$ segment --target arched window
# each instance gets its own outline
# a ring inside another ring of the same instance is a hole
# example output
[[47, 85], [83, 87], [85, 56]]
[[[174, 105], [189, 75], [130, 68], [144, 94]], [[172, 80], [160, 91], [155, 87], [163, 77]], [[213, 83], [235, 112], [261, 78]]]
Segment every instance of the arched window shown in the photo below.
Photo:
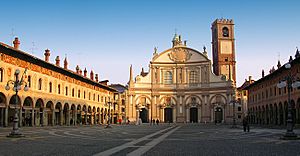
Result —
[[80, 90], [78, 90], [78, 98], [80, 98]]
[[229, 29], [227, 27], [223, 27], [222, 31], [223, 33], [223, 37], [229, 37]]
[[93, 101], [95, 101], [95, 92], [93, 95]]
[[172, 72], [168, 71], [167, 70], [164, 74], [164, 84], [172, 84]]
[[3, 70], [4, 69], [0, 68], [0, 82], [3, 82]]
[[75, 95], [75, 91], [73, 87], [72, 92], [72, 97], [76, 96]]
[[58, 84], [58, 94], [60, 94], [60, 90], [61, 88], [60, 84]]
[[49, 85], [49, 92], [52, 93], [52, 82], [50, 82]]
[[30, 74], [27, 78], [27, 83], [28, 87], [31, 87], [31, 78]]
[[197, 72], [195, 71], [190, 71], [189, 78], [189, 83], [197, 83]]
[[65, 87], [65, 95], [68, 96], [68, 87]]
[[42, 79], [40, 78], [38, 82], [38, 90], [42, 90]]

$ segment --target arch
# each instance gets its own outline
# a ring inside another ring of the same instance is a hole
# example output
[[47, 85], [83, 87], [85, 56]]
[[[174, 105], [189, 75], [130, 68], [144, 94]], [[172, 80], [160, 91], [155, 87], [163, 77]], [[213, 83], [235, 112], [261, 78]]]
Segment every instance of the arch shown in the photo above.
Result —
[[53, 113], [54, 105], [52, 101], [48, 101], [45, 106], [46, 118], [48, 119], [44, 120], [48, 122], [44, 124], [47, 125], [52, 125], [52, 127], [54, 123], [52, 122], [54, 121], [53, 118]]
[[20, 106], [21, 104], [21, 100], [19, 96], [18, 95], [14, 95], [10, 98], [9, 105], [16, 105], [16, 99], [17, 101], [17, 106]]
[[177, 101], [175, 97], [173, 96], [168, 95], [161, 97], [161, 99], [159, 101], [160, 104], [162, 108], [169, 107], [174, 107], [176, 105]]
[[98, 106], [97, 108], [97, 112], [99, 113], [100, 112], [100, 108]]
[[42, 99], [40, 98], [36, 101], [35, 108], [43, 108], [44, 107], [44, 103]]
[[172, 123], [173, 121], [173, 108], [167, 107], [165, 108], [164, 109], [164, 122], [167, 123]]
[[23, 103], [23, 107], [32, 108], [33, 106], [33, 102], [32, 98], [28, 96], [29, 97], [26, 97]]
[[62, 105], [59, 101], [57, 104], [56, 102], [55, 109], [55, 125], [62, 125], [62, 114], [63, 116], [62, 111]]
[[229, 37], [229, 29], [227, 27], [223, 27], [222, 29], [222, 33], [223, 37]]
[[198, 121], [198, 108], [194, 107], [191, 107], [190, 110], [190, 114], [189, 112], [190, 116], [190, 123], [197, 123]]
[[220, 94], [215, 94], [217, 95], [213, 95], [209, 100], [210, 105], [211, 104], [216, 103], [220, 103], [218, 104], [223, 105], [227, 103], [227, 99], [224, 95]]
[[81, 105], [79, 105], [81, 104], [77, 105], [77, 110], [81, 111]]
[[52, 110], [54, 107], [53, 102], [52, 101], [48, 101], [46, 104], [46, 109]]
[[151, 100], [149, 96], [145, 95], [141, 95], [137, 97], [136, 98], [136, 104], [140, 104], [142, 106], [148, 106], [146, 105], [151, 103]]
[[[195, 95], [190, 95], [184, 99], [184, 102], [187, 106], [192, 107], [198, 107], [202, 105], [202, 100], [199, 96]], [[196, 100], [194, 103], [193, 98], [196, 98]]]
[[96, 107], [94, 105], [92, 111], [94, 114], [96, 111]]
[[1, 91], [0, 94], [0, 105], [4, 105], [5, 107], [6, 103], [6, 97]]
[[224, 112], [222, 107], [218, 106], [216, 108], [215, 106], [214, 112], [215, 118], [214, 116], [215, 122], [216, 123], [221, 123], [224, 119], [223, 118], [223, 114]]

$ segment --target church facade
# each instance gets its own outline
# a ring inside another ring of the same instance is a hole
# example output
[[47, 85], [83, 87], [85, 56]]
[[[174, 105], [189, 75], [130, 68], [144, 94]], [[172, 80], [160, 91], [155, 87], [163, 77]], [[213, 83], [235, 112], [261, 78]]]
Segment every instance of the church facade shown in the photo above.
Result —
[[152, 59], [151, 59], [148, 72], [145, 72], [142, 68], [142, 72], [134, 78], [133, 74], [132, 65], [130, 68], [130, 76], [128, 84], [128, 94], [126, 110], [127, 114], [127, 118], [131, 121], [136, 121], [149, 122], [157, 119], [161, 122], [176, 122], [180, 123], [189, 122], [193, 123], [206, 122], [231, 122], [233, 118], [234, 107], [231, 103], [235, 98], [235, 65], [234, 26], [233, 21], [228, 19], [218, 19], [213, 22], [211, 29], [212, 29], [213, 65], [208, 57], [205, 46], [202, 52], [196, 50], [188, 47], [185, 40], [183, 43], [180, 35], [175, 34], [172, 43], [172, 48], [166, 50], [159, 53], [155, 47]]

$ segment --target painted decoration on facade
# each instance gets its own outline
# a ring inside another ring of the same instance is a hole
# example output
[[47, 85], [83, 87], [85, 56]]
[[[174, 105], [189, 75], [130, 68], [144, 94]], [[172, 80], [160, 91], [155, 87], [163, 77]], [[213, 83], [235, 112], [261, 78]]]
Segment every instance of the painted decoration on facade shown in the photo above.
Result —
[[175, 48], [168, 54], [170, 59], [175, 62], [184, 62], [188, 61], [191, 57], [192, 55], [187, 49], [181, 48]]

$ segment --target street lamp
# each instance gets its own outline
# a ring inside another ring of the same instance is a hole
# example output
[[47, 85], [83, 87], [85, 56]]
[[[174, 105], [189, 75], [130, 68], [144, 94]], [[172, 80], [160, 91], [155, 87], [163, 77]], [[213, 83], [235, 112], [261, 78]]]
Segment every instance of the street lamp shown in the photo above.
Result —
[[234, 99], [229, 102], [232, 103], [233, 107], [233, 123], [232, 128], [237, 128], [236, 124], [236, 120], [235, 107], [236, 103], [238, 103], [238, 100], [237, 102], [236, 98], [234, 94], [232, 97]]
[[[279, 88], [282, 88], [287, 86], [288, 90], [288, 109], [287, 124], [287, 130], [284, 136], [283, 135], [283, 139], [297, 139], [297, 133], [296, 135], [293, 131], [293, 126], [292, 110], [290, 94], [292, 88], [296, 88], [300, 87], [300, 82], [298, 81], [294, 81], [294, 77], [292, 76], [291, 71], [289, 71], [287, 76], [281, 81], [277, 84], [278, 89]], [[287, 69], [289, 69], [291, 68], [291, 64], [289, 63], [287, 63], [283, 66]]]
[[111, 102], [107, 102], [108, 107], [109, 105], [109, 109], [108, 113], [109, 111], [108, 116], [108, 123], [106, 127], [104, 128], [113, 128], [110, 126], [111, 118]]
[[11, 132], [7, 137], [24, 137], [24, 135], [19, 131], [18, 124], [18, 111], [17, 107], [18, 101], [18, 91], [21, 90], [21, 86], [25, 84], [24, 91], [28, 91], [28, 87], [26, 82], [23, 79], [24, 74], [26, 74], [27, 69], [25, 69], [24, 73], [23, 73], [20, 81], [19, 78], [20, 71], [18, 68], [15, 72], [15, 81], [13, 80], [9, 80], [5, 88], [6, 90], [10, 90], [10, 84], [13, 85], [13, 91], [15, 91], [15, 113], [13, 122], [14, 122], [13, 126], [13, 130]]

